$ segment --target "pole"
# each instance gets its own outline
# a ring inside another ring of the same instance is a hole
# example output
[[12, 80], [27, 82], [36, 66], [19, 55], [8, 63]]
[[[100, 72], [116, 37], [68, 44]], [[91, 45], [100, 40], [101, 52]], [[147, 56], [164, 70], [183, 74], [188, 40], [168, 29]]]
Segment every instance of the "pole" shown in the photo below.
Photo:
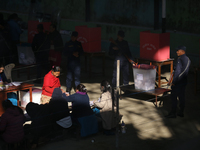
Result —
[[166, 0], [162, 0], [162, 33], [165, 33], [166, 31]]
[[119, 131], [118, 133], [119, 129], [119, 124], [118, 126], [119, 122], [119, 92], [120, 78], [120, 60], [117, 60], [117, 68], [116, 83], [116, 92], [117, 90], [116, 95], [116, 126], [117, 124], [116, 129], [116, 147], [118, 150], [119, 144]]

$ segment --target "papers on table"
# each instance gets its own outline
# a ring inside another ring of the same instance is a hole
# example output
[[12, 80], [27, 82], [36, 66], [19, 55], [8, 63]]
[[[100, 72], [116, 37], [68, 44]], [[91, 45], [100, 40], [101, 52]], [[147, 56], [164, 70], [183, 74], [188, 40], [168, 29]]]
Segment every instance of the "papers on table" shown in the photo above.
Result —
[[22, 82], [12, 82], [8, 84], [10, 85], [8, 86], [14, 86], [12, 85], [17, 86], [21, 85]]

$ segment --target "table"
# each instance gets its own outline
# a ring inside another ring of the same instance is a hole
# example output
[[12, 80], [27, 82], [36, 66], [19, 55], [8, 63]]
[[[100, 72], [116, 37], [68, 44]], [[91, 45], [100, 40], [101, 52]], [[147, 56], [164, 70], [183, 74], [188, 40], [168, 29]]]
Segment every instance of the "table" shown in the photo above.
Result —
[[87, 73], [87, 59], [89, 56], [89, 77], [91, 77], [92, 73], [92, 58], [95, 57], [102, 57], [102, 74], [104, 77], [105, 73], [105, 51], [102, 51], [98, 52], [84, 52], [85, 60], [85, 68]]
[[158, 86], [160, 89], [161, 85], [161, 84], [165, 84], [169, 82], [161, 82], [161, 66], [166, 65], [170, 65], [170, 75], [172, 75], [173, 69], [173, 63], [174, 59], [172, 58], [171, 58], [167, 60], [161, 61], [157, 61], [144, 59], [138, 58], [137, 61], [139, 63], [145, 63], [150, 64], [151, 62], [153, 66], [154, 65], [158, 67], [158, 73], [157, 71], [158, 75]]
[[[171, 91], [171, 89], [160, 88], [156, 88], [152, 90], [147, 91], [135, 89], [135, 88], [134, 84], [129, 85], [120, 87], [121, 90], [126, 91], [132, 92], [138, 94], [142, 94], [140, 93], [145, 94], [156, 96], [155, 97], [155, 102], [156, 102], [155, 106], [157, 107], [157, 96]], [[122, 97], [124, 96], [120, 94]]]
[[2, 115], [4, 111], [2, 106], [2, 102], [7, 99], [7, 93], [8, 93], [12, 92], [17, 91], [17, 95], [18, 105], [19, 107], [19, 91], [21, 90], [25, 90], [29, 89], [30, 93], [30, 102], [32, 102], [32, 88], [34, 85], [35, 84], [23, 83], [21, 85], [17, 86], [11, 86], [7, 89], [3, 90], [0, 90], [0, 116]]

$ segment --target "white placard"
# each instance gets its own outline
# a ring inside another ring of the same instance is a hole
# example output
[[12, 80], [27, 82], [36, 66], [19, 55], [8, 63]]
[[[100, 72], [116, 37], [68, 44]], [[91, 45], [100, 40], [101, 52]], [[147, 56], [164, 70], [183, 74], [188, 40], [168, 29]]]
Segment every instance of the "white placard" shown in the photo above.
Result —
[[143, 74], [139, 74], [137, 73], [136, 79], [139, 80], [143, 80]]

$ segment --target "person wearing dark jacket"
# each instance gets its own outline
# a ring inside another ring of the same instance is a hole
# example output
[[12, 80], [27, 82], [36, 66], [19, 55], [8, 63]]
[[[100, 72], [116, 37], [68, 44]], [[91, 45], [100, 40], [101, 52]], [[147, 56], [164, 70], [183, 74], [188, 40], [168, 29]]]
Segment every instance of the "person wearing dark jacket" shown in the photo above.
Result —
[[2, 114], [0, 122], [0, 128], [1, 136], [6, 143], [13, 143], [22, 141], [23, 137], [24, 139], [24, 134], [23, 125], [25, 121], [25, 116], [24, 118], [23, 111], [17, 106], [13, 106], [11, 102], [8, 100], [4, 100], [2, 103], [2, 105], [5, 111], [6, 112]]
[[35, 54], [37, 66], [37, 81], [36, 79], [35, 83], [41, 83], [41, 79], [39, 78], [41, 78], [42, 70], [43, 69], [46, 71], [45, 74], [47, 73], [49, 68], [48, 63], [49, 54], [50, 46], [50, 42], [46, 33], [43, 32], [44, 26], [43, 28], [43, 24], [38, 24], [37, 26], [38, 34], [35, 35], [33, 39], [32, 46], [32, 48]]
[[52, 123], [54, 126], [54, 127], [58, 127], [58, 125], [64, 128], [69, 128], [72, 124], [70, 114], [69, 115], [68, 103], [65, 98], [66, 98], [65, 92], [64, 94], [60, 88], [55, 88], [53, 92], [52, 97], [49, 103], [49, 107], [51, 115], [51, 119]]
[[[186, 56], [186, 47], [184, 46], [180, 46], [178, 47], [177, 48], [177, 53], [176, 51], [178, 58], [176, 64], [176, 65], [174, 68], [174, 72], [172, 84], [171, 88], [172, 90], [171, 92], [172, 108], [171, 112], [165, 117], [169, 118], [176, 118], [176, 114], [177, 115], [181, 117], [184, 117], [185, 99], [185, 90], [187, 83], [187, 77], [189, 70], [190, 65], [191, 63], [190, 59]], [[177, 97], [179, 100], [180, 106], [179, 104], [180, 109], [177, 114], [177, 102], [178, 104]]]
[[65, 98], [68, 102], [72, 102], [72, 117], [74, 118], [78, 118], [80, 117], [92, 115], [93, 113], [92, 109], [90, 107], [89, 101], [89, 97], [88, 97], [86, 88], [83, 84], [79, 84], [76, 89], [76, 93]]
[[0, 48], [1, 46], [0, 52], [1, 56], [0, 57], [0, 61], [3, 62], [5, 63], [3, 64], [9, 64], [11, 61], [10, 57], [11, 53], [11, 42], [9, 32], [7, 28], [6, 29], [4, 20], [1, 20], [0, 18]]
[[60, 66], [61, 64], [61, 54], [63, 50], [64, 46], [63, 48], [63, 42], [62, 38], [60, 34], [56, 29], [56, 25], [55, 24], [51, 24], [50, 27], [49, 39], [50, 41], [50, 51], [49, 55], [50, 65], [52, 66], [56, 65], [54, 66]]
[[120, 69], [123, 73], [123, 84], [126, 85], [129, 83], [129, 63], [127, 57], [132, 60], [133, 60], [129, 47], [128, 42], [124, 40], [125, 35], [124, 32], [125, 31], [120, 30], [118, 31], [117, 40], [116, 39], [115, 43], [111, 42], [109, 48], [109, 54], [110, 56], [114, 56], [114, 67], [113, 71], [112, 86], [114, 89], [116, 86], [116, 74], [117, 64], [117, 60], [120, 60]]
[[67, 89], [66, 91], [70, 93], [72, 87], [71, 86], [73, 78], [74, 75], [75, 85], [76, 88], [80, 83], [80, 76], [81, 70], [80, 57], [83, 53], [83, 49], [81, 43], [77, 41], [78, 33], [79, 32], [74, 31], [71, 36], [71, 40], [65, 44], [65, 46], [63, 54], [66, 56], [67, 56], [67, 74], [66, 85]]

